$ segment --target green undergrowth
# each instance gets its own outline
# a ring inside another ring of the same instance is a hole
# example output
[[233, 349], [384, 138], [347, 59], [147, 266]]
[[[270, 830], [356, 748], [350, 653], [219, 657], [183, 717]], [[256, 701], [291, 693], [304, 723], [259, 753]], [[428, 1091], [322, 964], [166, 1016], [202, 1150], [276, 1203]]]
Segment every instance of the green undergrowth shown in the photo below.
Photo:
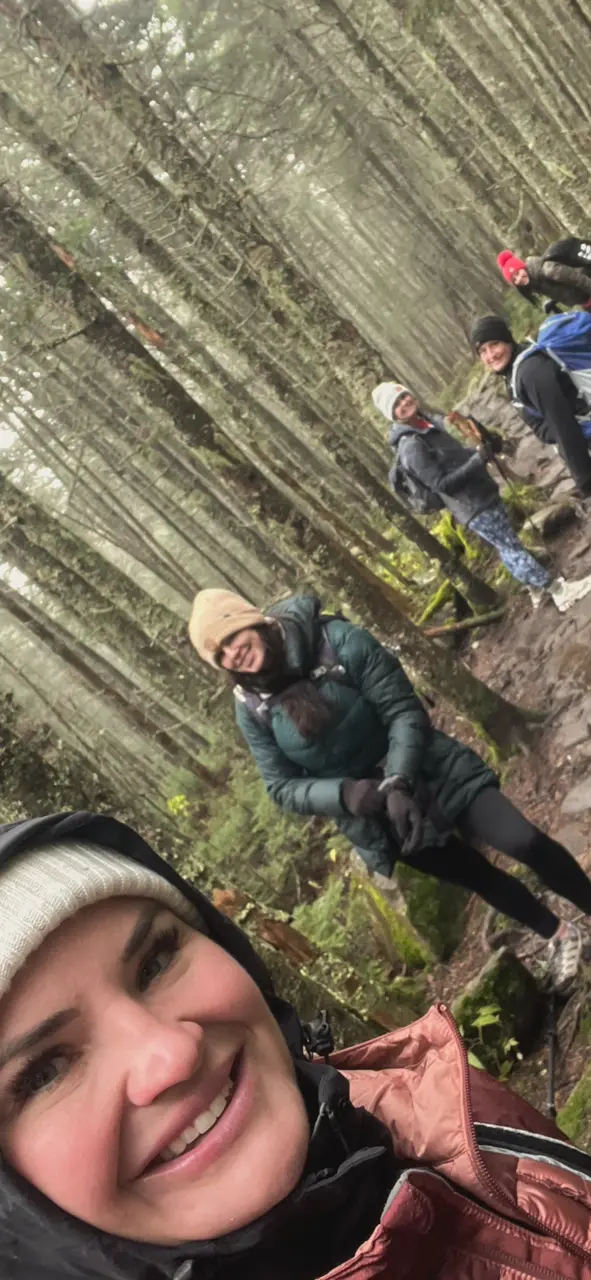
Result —
[[333, 873], [313, 901], [294, 909], [293, 923], [318, 949], [318, 958], [305, 968], [328, 985], [337, 983], [338, 990], [367, 1016], [376, 1017], [385, 1026], [398, 1026], [421, 1015], [429, 1002], [426, 972], [432, 962], [430, 950], [418, 936], [403, 913], [393, 909], [367, 877], [349, 873], [344, 869], [339, 874]]
[[479, 974], [454, 1001], [452, 1010], [468, 1049], [482, 1065], [494, 1075], [505, 1078], [515, 1064], [531, 1046], [539, 1026], [542, 1012], [542, 999], [540, 991], [532, 974], [508, 948], [500, 948], [488, 961]]
[[325, 853], [331, 825], [318, 818], [305, 819], [286, 813], [270, 800], [254, 764], [237, 745], [235, 757], [217, 791], [206, 791], [194, 779], [191, 788], [185, 778], [177, 779], [188, 789], [169, 795], [169, 807], [184, 832], [193, 838], [191, 852], [184, 855], [181, 871], [189, 877], [205, 877], [208, 885], [229, 886], [243, 890], [260, 903], [287, 909], [310, 893], [309, 881], [326, 875]]
[[368, 934], [372, 937], [372, 958], [385, 963], [394, 974], [402, 969], [411, 970], [427, 968], [432, 958], [428, 947], [419, 937], [402, 912], [396, 910], [390, 905], [368, 877], [359, 877], [345, 873], [330, 875], [323, 890], [314, 901], [296, 908], [294, 912], [294, 922], [320, 949], [327, 948], [348, 958], [354, 963], [363, 950]]
[[465, 927], [465, 914], [470, 895], [464, 890], [414, 870], [408, 863], [400, 861], [396, 868], [396, 878], [403, 894], [410, 922], [438, 959], [447, 960], [461, 943]]
[[547, 318], [541, 306], [534, 306], [521, 296], [515, 288], [511, 287], [506, 290], [504, 298], [504, 313], [512, 333], [517, 342], [522, 342], [529, 338], [534, 338], [540, 325]]
[[573, 1090], [564, 1107], [558, 1112], [557, 1123], [570, 1140], [583, 1149], [587, 1151], [591, 1149], [591, 1066], [581, 1078]]
[[176, 793], [169, 798], [169, 810], [186, 838], [191, 835], [190, 846], [177, 861], [180, 872], [210, 892], [214, 887], [237, 889], [273, 913], [278, 911], [312, 942], [318, 953], [303, 970], [367, 1017], [378, 1008], [382, 1025], [398, 1025], [422, 1014], [427, 1002], [427, 972], [433, 960], [433, 951], [403, 912], [392, 908], [366, 876], [351, 871], [350, 844], [336, 832], [333, 823], [287, 815], [268, 799], [262, 781], [249, 758], [239, 749], [219, 792], [207, 794], [196, 781], [178, 773], [168, 781]]
[[0, 774], [2, 785], [0, 796], [0, 822], [10, 822], [43, 814], [70, 810], [109, 811], [129, 822], [141, 825], [143, 813], [135, 810], [132, 802], [117, 794], [109, 783], [93, 766], [52, 731], [51, 727], [24, 713], [10, 693], [0, 693]]

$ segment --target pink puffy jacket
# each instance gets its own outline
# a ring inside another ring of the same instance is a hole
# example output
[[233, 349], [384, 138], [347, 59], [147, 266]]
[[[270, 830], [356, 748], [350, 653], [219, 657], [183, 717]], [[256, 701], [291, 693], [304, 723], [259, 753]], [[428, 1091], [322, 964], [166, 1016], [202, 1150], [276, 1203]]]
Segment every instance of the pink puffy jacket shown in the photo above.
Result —
[[390, 1127], [396, 1152], [409, 1166], [394, 1184], [379, 1226], [352, 1258], [330, 1273], [330, 1280], [534, 1280], [591, 1280], [591, 1158], [569, 1143], [557, 1128], [518, 1096], [486, 1074], [469, 1067], [462, 1039], [446, 1006], [439, 1003], [414, 1025], [333, 1055], [331, 1061], [350, 1081], [352, 1101], [379, 1116]]

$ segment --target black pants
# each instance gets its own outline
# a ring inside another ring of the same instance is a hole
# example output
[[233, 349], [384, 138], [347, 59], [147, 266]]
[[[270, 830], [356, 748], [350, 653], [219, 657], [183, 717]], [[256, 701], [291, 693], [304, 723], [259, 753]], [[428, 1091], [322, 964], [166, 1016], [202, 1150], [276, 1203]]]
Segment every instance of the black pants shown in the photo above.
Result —
[[570, 902], [586, 915], [591, 915], [591, 882], [572, 855], [560, 844], [537, 828], [496, 788], [490, 787], [483, 790], [456, 823], [460, 835], [452, 835], [444, 846], [423, 849], [408, 859], [409, 864], [426, 873], [474, 892], [497, 910], [546, 938], [551, 938], [560, 923], [558, 917], [532, 895], [521, 881], [491, 864], [469, 841], [476, 838], [533, 869], [545, 886]]
[[589, 445], [577, 420], [572, 416], [568, 419], [564, 419], [560, 425], [556, 424], [556, 442], [559, 452], [567, 466], [576, 485], [580, 488], [591, 483], [591, 458], [589, 454]]

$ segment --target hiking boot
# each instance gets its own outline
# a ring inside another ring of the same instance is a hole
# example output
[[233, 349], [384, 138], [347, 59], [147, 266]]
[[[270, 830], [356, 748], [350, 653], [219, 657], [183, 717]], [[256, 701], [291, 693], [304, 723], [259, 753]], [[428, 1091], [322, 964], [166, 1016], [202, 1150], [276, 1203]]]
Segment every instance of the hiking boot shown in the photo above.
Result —
[[548, 969], [551, 979], [552, 987], [557, 993], [566, 991], [576, 978], [580, 967], [582, 952], [582, 939], [580, 931], [572, 922], [564, 922], [548, 944]]
[[574, 581], [568, 581], [561, 577], [553, 580], [549, 585], [547, 589], [558, 611], [562, 613], [566, 612], [571, 606], [591, 592], [591, 575]]

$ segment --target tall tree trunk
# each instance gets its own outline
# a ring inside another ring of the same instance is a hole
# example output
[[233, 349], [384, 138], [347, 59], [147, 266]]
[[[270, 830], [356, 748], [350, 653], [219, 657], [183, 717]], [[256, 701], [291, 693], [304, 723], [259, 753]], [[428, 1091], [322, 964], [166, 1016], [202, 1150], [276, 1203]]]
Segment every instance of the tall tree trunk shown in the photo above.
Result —
[[[36, 0], [35, 9], [26, 15], [25, 24], [29, 36], [76, 78], [86, 94], [90, 91], [96, 101], [110, 108], [141, 143], [152, 160], [166, 171], [202, 212], [206, 222], [204, 248], [213, 241], [209, 226], [222, 239], [227, 253], [234, 256], [236, 268], [243, 280], [251, 284], [254, 299], [260, 293], [267, 294], [273, 307], [279, 306], [286, 289], [292, 305], [301, 309], [303, 323], [312, 323], [320, 331], [319, 352], [342, 323], [342, 318], [308, 278], [287, 261], [274, 262], [273, 270], [269, 271], [268, 257], [259, 260], [252, 251], [274, 236], [268, 218], [265, 227], [258, 226], [245, 192], [238, 196], [232, 187], [215, 180], [205, 157], [200, 157], [163, 124], [149, 103], [148, 96], [140, 93], [96, 41], [58, 0]], [[13, 13], [20, 27], [23, 19], [16, 6], [5, 0], [4, 11]], [[373, 365], [375, 354], [359, 335], [357, 346], [366, 350], [369, 363]]]

